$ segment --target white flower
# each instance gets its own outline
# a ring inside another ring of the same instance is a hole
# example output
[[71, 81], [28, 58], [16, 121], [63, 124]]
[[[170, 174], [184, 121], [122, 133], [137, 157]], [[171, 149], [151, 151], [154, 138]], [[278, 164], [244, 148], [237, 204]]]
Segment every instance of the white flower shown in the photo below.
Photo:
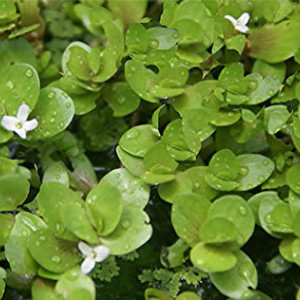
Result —
[[26, 139], [26, 132], [29, 131], [34, 130], [38, 125], [38, 120], [34, 119], [27, 121], [27, 119], [29, 115], [30, 107], [25, 104], [21, 104], [19, 108], [16, 117], [12, 116], [5, 115], [2, 119], [1, 124], [6, 130], [10, 131], [14, 131], [20, 138], [25, 139]]
[[86, 257], [82, 264], [81, 265], [81, 272], [85, 274], [89, 273], [94, 267], [96, 263], [104, 261], [109, 255], [110, 251], [108, 247], [101, 245], [100, 245], [93, 247], [88, 246], [87, 244], [83, 242], [79, 242], [78, 247], [82, 254]]
[[250, 27], [246, 26], [250, 18], [250, 17], [249, 13], [246, 12], [242, 14], [237, 20], [233, 17], [229, 15], [225, 15], [224, 18], [228, 19], [233, 25], [236, 30], [240, 32], [245, 33], [250, 29], [248, 28]]

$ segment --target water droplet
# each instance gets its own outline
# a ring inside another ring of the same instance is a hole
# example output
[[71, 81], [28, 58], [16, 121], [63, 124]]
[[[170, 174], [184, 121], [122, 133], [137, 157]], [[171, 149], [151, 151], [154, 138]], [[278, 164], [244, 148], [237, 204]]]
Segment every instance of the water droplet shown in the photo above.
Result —
[[139, 130], [135, 129], [132, 130], [125, 136], [129, 139], [135, 139], [139, 137], [140, 135], [140, 134]]
[[130, 225], [130, 221], [126, 220], [122, 222], [122, 226], [124, 229], [128, 229]]
[[55, 178], [59, 180], [61, 177], [58, 173], [55, 177]]
[[48, 137], [50, 134], [50, 132], [48, 131], [44, 132], [43, 135], [44, 137]]
[[269, 90], [268, 93], [269, 96], [273, 96], [274, 95], [274, 91], [273, 90]]
[[55, 121], [55, 119], [53, 118], [52, 119], [51, 117], [50, 122], [52, 125]]
[[240, 214], [244, 216], [245, 215], [247, 214], [247, 211], [245, 207], [244, 206], [240, 206], [239, 209]]
[[197, 182], [194, 184], [195, 188], [199, 189], [200, 188], [200, 184]]
[[125, 248], [126, 250], [129, 249], [129, 245], [125, 245]]
[[177, 33], [175, 33], [171, 36], [175, 39], [177, 39], [179, 36], [179, 34]]
[[50, 99], [53, 99], [55, 95], [55, 93], [54, 92], [50, 92], [48, 95], [49, 100]]
[[59, 128], [64, 128], [64, 123], [62, 121], [59, 126], [61, 127]]
[[56, 228], [55, 226], [57, 232], [59, 232], [61, 228], [60, 224], [56, 224]]
[[243, 176], [246, 176], [247, 175], [249, 171], [248, 167], [242, 167], [239, 169], [239, 173]]
[[156, 40], [152, 40], [150, 43], [150, 47], [153, 48], [157, 48], [159, 44], [160, 43]]
[[16, 266], [16, 262], [12, 260], [11, 262], [10, 260], [10, 263], [11, 267], [15, 267]]
[[60, 263], [61, 260], [60, 257], [56, 256], [53, 256], [51, 259], [51, 261], [56, 263]]
[[132, 72], [135, 72], [136, 70], [137, 69], [133, 66], [130, 68]]
[[267, 159], [263, 161], [263, 165], [265, 165], [265, 166], [269, 165], [270, 161], [269, 163], [269, 159], [268, 161]]
[[53, 111], [52, 114], [54, 116], [58, 115], [57, 114], [57, 111]]
[[119, 174], [121, 173], [118, 173], [115, 175], [117, 179], [119, 179], [121, 175]]
[[23, 230], [22, 233], [23, 236], [27, 236], [28, 235], [28, 231], [27, 230]]
[[257, 81], [250, 81], [249, 84], [249, 88], [254, 90], [257, 89], [258, 85]]
[[248, 189], [252, 189], [253, 187], [252, 183], [251, 185], [250, 183], [248, 186]]
[[124, 98], [126, 97], [121, 97], [117, 99], [117, 101], [119, 105], [123, 105], [124, 104], [126, 99]]
[[67, 108], [70, 108], [71, 107], [71, 103], [69, 101], [66, 105]]
[[33, 73], [31, 69], [28, 69], [25, 74], [27, 74], [25, 75], [29, 78], [32, 77]]
[[41, 236], [40, 235], [39, 240], [44, 241], [46, 240], [45, 236]]
[[263, 176], [259, 176], [258, 180], [261, 182], [264, 182], [265, 181], [265, 177]]
[[38, 242], [37, 240], [35, 243], [36, 246], [39, 246], [40, 244], [39, 240]]
[[272, 223], [272, 218], [271, 214], [267, 214], [265, 217], [266, 224], [267, 223], [269, 224]]
[[14, 87], [14, 83], [12, 81], [8, 81], [6, 84], [6, 85], [9, 89], [13, 89]]

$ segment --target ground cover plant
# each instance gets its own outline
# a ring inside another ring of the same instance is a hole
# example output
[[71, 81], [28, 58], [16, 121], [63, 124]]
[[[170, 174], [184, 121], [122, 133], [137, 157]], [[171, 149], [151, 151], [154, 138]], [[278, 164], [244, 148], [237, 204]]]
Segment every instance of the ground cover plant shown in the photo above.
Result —
[[67, 299], [71, 300], [122, 299], [198, 300], [203, 299], [300, 299], [300, 150], [300, 6], [299, 1], [285, 0], [152, 0], [0, 0], [0, 299]]

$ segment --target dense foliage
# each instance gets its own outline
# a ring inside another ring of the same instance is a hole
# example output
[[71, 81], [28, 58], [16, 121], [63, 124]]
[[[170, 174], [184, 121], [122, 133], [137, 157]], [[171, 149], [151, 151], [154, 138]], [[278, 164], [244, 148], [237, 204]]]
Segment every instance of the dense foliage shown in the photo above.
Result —
[[300, 117], [298, 106], [300, 94], [300, 3], [292, 0], [156, 0], [1, 0], [0, 5], [0, 205], [0, 298], [11, 299], [123, 299], [197, 300], [202, 299], [299, 299], [300, 233]]

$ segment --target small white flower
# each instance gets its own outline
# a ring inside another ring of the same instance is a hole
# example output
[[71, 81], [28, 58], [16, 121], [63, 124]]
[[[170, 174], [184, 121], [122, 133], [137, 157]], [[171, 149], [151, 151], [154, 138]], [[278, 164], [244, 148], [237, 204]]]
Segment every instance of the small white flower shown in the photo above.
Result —
[[81, 272], [85, 274], [89, 273], [94, 267], [96, 263], [104, 261], [109, 255], [110, 251], [108, 247], [101, 245], [100, 245], [93, 247], [88, 246], [87, 244], [83, 242], [79, 242], [78, 247], [82, 254], [86, 257], [82, 264], [81, 265]]
[[250, 29], [248, 28], [250, 27], [246, 26], [250, 18], [250, 17], [249, 13], [246, 12], [242, 14], [237, 20], [233, 17], [229, 15], [225, 15], [224, 18], [228, 19], [233, 25], [236, 30], [240, 32], [245, 33]]
[[26, 132], [34, 130], [38, 125], [38, 120], [34, 119], [27, 121], [27, 119], [29, 115], [30, 107], [25, 104], [21, 104], [19, 108], [16, 117], [12, 116], [5, 115], [2, 119], [1, 124], [6, 130], [10, 131], [14, 131], [20, 138], [25, 139], [26, 139]]

